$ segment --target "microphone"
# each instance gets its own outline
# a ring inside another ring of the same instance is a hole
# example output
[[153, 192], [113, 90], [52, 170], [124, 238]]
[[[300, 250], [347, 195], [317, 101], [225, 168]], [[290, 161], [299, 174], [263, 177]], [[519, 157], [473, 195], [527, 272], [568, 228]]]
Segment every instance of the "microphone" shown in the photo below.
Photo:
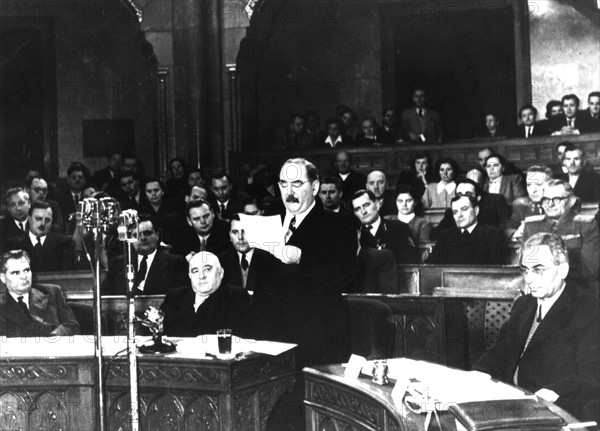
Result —
[[101, 224], [102, 229], [104, 233], [107, 233], [110, 228], [118, 223], [119, 216], [120, 210], [120, 206], [117, 200], [111, 197], [103, 197], [99, 199], [99, 213]]
[[118, 236], [119, 241], [128, 242], [133, 242], [137, 240], [138, 236], [138, 215], [137, 211], [133, 209], [128, 209], [130, 210], [125, 210], [119, 214], [118, 219], [118, 224], [117, 228]]
[[99, 203], [97, 199], [93, 198], [86, 198], [79, 201], [78, 206], [76, 213], [76, 219], [77, 225], [86, 231], [90, 230], [97, 225], [99, 214]]

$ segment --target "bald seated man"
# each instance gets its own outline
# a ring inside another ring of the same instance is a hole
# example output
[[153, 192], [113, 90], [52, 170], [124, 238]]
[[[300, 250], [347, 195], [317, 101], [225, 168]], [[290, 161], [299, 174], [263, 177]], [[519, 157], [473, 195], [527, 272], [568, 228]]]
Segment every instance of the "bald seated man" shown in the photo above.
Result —
[[161, 308], [165, 315], [164, 320], [165, 335], [174, 336], [193, 337], [204, 334], [214, 334], [217, 329], [230, 328], [236, 333], [245, 319], [250, 305], [250, 295], [243, 289], [231, 289], [220, 285], [224, 275], [224, 271], [216, 255], [209, 252], [198, 252], [192, 256], [189, 262], [188, 274], [192, 286], [170, 289], [167, 293]]
[[370, 172], [367, 177], [365, 188], [373, 193], [379, 202], [379, 213], [382, 218], [388, 215], [396, 215], [398, 210], [395, 201], [393, 190], [387, 190], [387, 179], [385, 174], [381, 171], [376, 170]]

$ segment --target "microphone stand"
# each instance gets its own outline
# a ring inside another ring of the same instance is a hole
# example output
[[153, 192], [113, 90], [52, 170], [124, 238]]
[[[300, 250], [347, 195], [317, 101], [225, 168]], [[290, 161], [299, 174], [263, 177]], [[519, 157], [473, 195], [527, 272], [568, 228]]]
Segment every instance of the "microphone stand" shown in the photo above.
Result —
[[129, 368], [130, 386], [130, 421], [131, 431], [139, 431], [138, 394], [137, 352], [135, 342], [135, 333], [134, 329], [135, 313], [134, 279], [135, 273], [132, 258], [132, 243], [137, 237], [138, 224], [137, 211], [133, 210], [127, 210], [122, 212], [119, 218], [119, 240], [124, 241], [124, 253], [126, 260], [126, 275], [128, 286], [128, 314], [127, 337], [127, 355]]

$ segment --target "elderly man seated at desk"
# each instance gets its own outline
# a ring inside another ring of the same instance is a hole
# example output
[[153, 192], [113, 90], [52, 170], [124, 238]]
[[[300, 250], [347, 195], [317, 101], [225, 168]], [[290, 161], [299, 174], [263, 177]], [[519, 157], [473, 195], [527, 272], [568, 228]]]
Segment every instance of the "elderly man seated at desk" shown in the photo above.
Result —
[[57, 335], [76, 335], [80, 333], [79, 325], [72, 311], [66, 303], [59, 287], [51, 285], [32, 285], [32, 273], [28, 254], [22, 250], [13, 250], [4, 254], [0, 262], [0, 280], [3, 284], [0, 288], [0, 336], [13, 337], [43, 337]]
[[165, 315], [164, 322], [164, 330], [167, 335], [192, 337], [204, 334], [214, 334], [217, 329], [228, 328], [236, 329], [239, 324], [245, 317], [250, 305], [250, 295], [243, 289], [230, 289], [221, 285], [224, 273], [217, 256], [209, 252], [200, 252], [193, 255], [189, 262], [189, 277], [191, 281], [191, 287], [175, 288], [167, 291], [166, 296], [161, 308]]
[[484, 354], [473, 368], [505, 382], [514, 384], [536, 393], [541, 398], [557, 404], [581, 420], [599, 420], [600, 356], [599, 342], [600, 334], [600, 311], [597, 299], [589, 292], [566, 280], [570, 268], [567, 248], [560, 236], [550, 233], [539, 233], [528, 239], [522, 247], [521, 270], [530, 293], [517, 299], [512, 309], [510, 319], [503, 327], [494, 347]]

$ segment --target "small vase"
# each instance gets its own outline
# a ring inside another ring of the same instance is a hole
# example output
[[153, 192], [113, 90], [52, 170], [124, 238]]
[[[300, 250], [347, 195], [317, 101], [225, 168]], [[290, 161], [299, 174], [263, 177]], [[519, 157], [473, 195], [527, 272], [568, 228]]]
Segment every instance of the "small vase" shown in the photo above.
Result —
[[153, 335], [151, 341], [139, 347], [139, 352], [146, 354], [165, 354], [172, 353], [176, 351], [176, 346], [172, 342], [166, 341], [162, 339], [162, 333], [157, 335]]

